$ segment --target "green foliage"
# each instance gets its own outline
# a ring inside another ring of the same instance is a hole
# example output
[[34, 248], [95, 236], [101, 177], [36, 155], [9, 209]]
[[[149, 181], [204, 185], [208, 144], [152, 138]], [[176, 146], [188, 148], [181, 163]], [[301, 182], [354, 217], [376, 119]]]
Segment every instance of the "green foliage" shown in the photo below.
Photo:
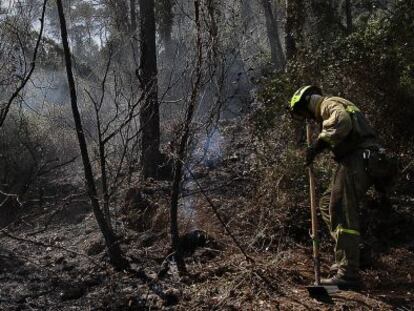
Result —
[[335, 47], [332, 51], [330, 59], [335, 55], [341, 59], [337, 68], [341, 68], [341, 75], [351, 82], [348, 86], [344, 83], [346, 94], [355, 94], [353, 98], [357, 103], [361, 97], [362, 102], [375, 125], [383, 129], [382, 133], [388, 143], [404, 142], [408, 138], [412, 138], [413, 128], [408, 126], [414, 116], [414, 98], [413, 93], [414, 77], [413, 73], [414, 59], [414, 35], [413, 30], [414, 8], [410, 1], [400, 1], [392, 13], [383, 17], [372, 20], [367, 26], [345, 40], [337, 42]]
[[264, 82], [264, 89], [261, 93], [261, 100], [264, 104], [256, 116], [258, 130], [262, 132], [272, 128], [282, 112], [281, 109], [296, 89], [305, 84], [316, 84], [321, 86], [327, 94], [339, 95], [350, 99], [363, 109], [372, 123], [381, 130], [382, 135], [387, 143], [394, 145], [411, 138], [414, 132], [412, 127], [408, 126], [414, 116], [414, 32], [409, 30], [414, 28], [414, 6], [408, 1], [400, 1], [393, 11], [384, 16], [372, 19], [364, 28], [358, 30], [349, 37], [339, 36], [335, 41], [322, 43], [317, 49], [306, 51], [289, 64], [288, 72], [276, 78], [268, 79]]
[[287, 75], [282, 75], [281, 77], [263, 78], [262, 82], [263, 86], [258, 95], [258, 101], [263, 104], [254, 115], [253, 121], [254, 120], [256, 135], [263, 137], [267, 134], [268, 131], [274, 129], [276, 126], [286, 114], [288, 110], [290, 97], [294, 91], [294, 87], [289, 80]]

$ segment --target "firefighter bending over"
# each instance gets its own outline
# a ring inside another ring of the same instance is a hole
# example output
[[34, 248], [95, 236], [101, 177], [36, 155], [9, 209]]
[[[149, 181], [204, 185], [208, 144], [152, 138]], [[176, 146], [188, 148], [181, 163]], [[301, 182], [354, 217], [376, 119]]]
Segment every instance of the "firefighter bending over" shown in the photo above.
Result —
[[299, 89], [291, 99], [290, 108], [292, 115], [296, 117], [312, 119], [321, 124], [321, 131], [316, 141], [306, 151], [306, 165], [311, 164], [317, 155], [327, 149], [331, 150], [338, 165], [329, 188], [323, 195], [320, 201], [320, 208], [323, 219], [328, 226], [335, 243], [335, 264], [331, 267], [337, 272], [333, 277], [321, 280], [322, 285], [335, 285], [352, 288], [360, 285], [359, 267], [360, 263], [360, 237], [359, 204], [365, 194], [374, 181], [367, 168], [369, 158], [377, 158], [383, 151], [378, 142], [377, 135], [358, 108], [351, 101], [338, 97], [325, 97], [319, 88], [314, 86], [306, 86]]

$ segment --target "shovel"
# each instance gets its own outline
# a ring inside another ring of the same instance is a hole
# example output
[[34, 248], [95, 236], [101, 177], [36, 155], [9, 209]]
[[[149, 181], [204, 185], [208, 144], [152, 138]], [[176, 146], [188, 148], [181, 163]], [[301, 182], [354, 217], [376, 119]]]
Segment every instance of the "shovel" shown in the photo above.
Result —
[[[318, 227], [318, 222], [316, 206], [316, 201], [315, 180], [312, 163], [306, 168], [308, 169], [309, 181], [310, 198], [311, 212], [311, 222], [312, 224], [311, 235], [313, 247], [313, 254], [314, 272], [315, 280], [313, 285], [306, 287], [310, 296], [317, 299], [322, 300], [329, 300], [330, 298], [329, 294], [336, 292], [339, 290], [337, 286], [324, 286], [320, 284], [320, 267], [319, 250]], [[312, 142], [312, 131], [310, 123], [308, 121], [307, 126], [307, 143], [309, 147]]]

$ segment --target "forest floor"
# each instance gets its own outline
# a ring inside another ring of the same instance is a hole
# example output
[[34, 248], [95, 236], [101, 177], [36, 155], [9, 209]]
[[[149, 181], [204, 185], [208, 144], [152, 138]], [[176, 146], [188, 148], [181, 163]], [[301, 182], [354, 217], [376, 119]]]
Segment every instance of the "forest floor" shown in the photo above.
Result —
[[[165, 277], [158, 279], [157, 275], [168, 252], [168, 221], [157, 223], [157, 235], [150, 231], [143, 233], [136, 232], [117, 222], [115, 228], [125, 236], [121, 245], [136, 272], [116, 272], [107, 264], [102, 238], [86, 198], [59, 207], [47, 206], [21, 218], [0, 235], [0, 310], [290, 310], [414, 310], [414, 253], [412, 209], [414, 201], [411, 197], [393, 198], [394, 208], [384, 225], [382, 240], [392, 236], [393, 242], [375, 251], [368, 265], [362, 270], [363, 288], [358, 291], [344, 291], [333, 294], [330, 301], [318, 301], [307, 296], [306, 286], [311, 284], [313, 276], [311, 244], [280, 240], [271, 247], [256, 248], [257, 234], [247, 234], [242, 231], [260, 232], [259, 228], [248, 228], [249, 223], [243, 221], [254, 190], [252, 179], [254, 148], [245, 129], [230, 122], [224, 122], [208, 142], [213, 151], [208, 156], [196, 148], [193, 155], [200, 160], [192, 166], [193, 176], [187, 175], [184, 192], [185, 197], [180, 218], [185, 231], [201, 229], [207, 232], [209, 239], [208, 244], [186, 259], [189, 276], [180, 277], [173, 264]], [[147, 195], [149, 200], [158, 206], [161, 215], [167, 216], [169, 193], [168, 182], [149, 181], [139, 186]], [[202, 187], [250, 256], [255, 259], [255, 264], [249, 263], [226, 233], [198, 187]], [[332, 260], [332, 246], [327, 242], [322, 248], [322, 272], [328, 271]]]

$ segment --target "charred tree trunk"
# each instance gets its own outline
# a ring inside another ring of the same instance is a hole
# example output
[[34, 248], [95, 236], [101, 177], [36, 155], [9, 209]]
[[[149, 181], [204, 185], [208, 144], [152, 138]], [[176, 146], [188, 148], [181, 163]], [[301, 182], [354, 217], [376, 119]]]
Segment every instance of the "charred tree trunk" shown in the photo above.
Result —
[[270, 0], [260, 0], [264, 11], [266, 22], [267, 34], [271, 49], [271, 58], [276, 70], [282, 70], [285, 65], [285, 57], [283, 51], [281, 42], [279, 36], [279, 30], [277, 21], [272, 9], [272, 6]]
[[[175, 259], [179, 273], [184, 274], [186, 273], [186, 269], [185, 262], [183, 256], [183, 251], [181, 246], [178, 222], [178, 203], [181, 185], [182, 174], [182, 170], [183, 166], [181, 157], [175, 161], [174, 171], [170, 209], [171, 226], [170, 228], [172, 243], [172, 247], [175, 252]], [[181, 140], [180, 147], [178, 157], [180, 157], [180, 153], [184, 154], [185, 150], [186, 144], [183, 146], [185, 139], [184, 134]]]
[[140, 30], [141, 36], [141, 54], [139, 76], [142, 89], [145, 94], [145, 100], [140, 111], [140, 122], [142, 129], [141, 143], [142, 173], [145, 178], [152, 177], [156, 177], [156, 173], [160, 158], [159, 146], [160, 144], [160, 132], [159, 117], [158, 94], [157, 69], [156, 44], [156, 33], [154, 7], [154, 0], [139, 0], [140, 12], [140, 18], [141, 26]]
[[183, 251], [180, 239], [177, 216], [178, 208], [178, 202], [180, 191], [183, 172], [183, 166], [185, 161], [187, 148], [193, 116], [197, 106], [199, 90], [201, 82], [202, 50], [200, 14], [199, 1], [194, 1], [195, 9], [195, 18], [197, 30], [197, 61], [195, 71], [195, 78], [190, 99], [189, 105], [187, 109], [185, 121], [179, 147], [176, 157], [174, 168], [174, 175], [172, 187], [171, 203], [170, 207], [171, 229], [172, 245], [175, 252], [175, 257], [179, 271], [182, 274], [186, 273], [185, 263], [183, 257]]
[[108, 183], [106, 163], [106, 158], [105, 145], [103, 141], [101, 123], [99, 115], [99, 112], [96, 113], [97, 117], [98, 136], [99, 152], [100, 165], [102, 182], [103, 206], [103, 214], [109, 229], [112, 231], [111, 219], [110, 214], [109, 205], [110, 195], [109, 197]]
[[352, 33], [353, 31], [353, 27], [352, 10], [352, 5], [351, 0], [346, 0], [346, 17], [347, 29], [347, 33], [348, 35]]
[[109, 59], [107, 63], [101, 87], [102, 94], [99, 101], [95, 100], [91, 94], [87, 90], [86, 92], [93, 104], [95, 113], [96, 123], [96, 127], [98, 138], [99, 156], [99, 160], [101, 175], [101, 189], [103, 197], [103, 213], [109, 228], [112, 230], [111, 216], [109, 207], [110, 203], [110, 196], [108, 182], [107, 165], [107, 161], [106, 146], [102, 126], [102, 120], [100, 114], [103, 103], [105, 96], [105, 88], [106, 82], [111, 65], [112, 56], [110, 52]]
[[61, 31], [61, 35], [64, 53], [68, 83], [70, 94], [72, 111], [76, 128], [77, 135], [82, 158], [87, 189], [88, 193], [93, 209], [94, 214], [105, 240], [111, 264], [118, 269], [125, 269], [128, 265], [127, 261], [123, 258], [121, 250], [115, 236], [106, 221], [100, 207], [97, 195], [96, 187], [93, 175], [91, 164], [88, 153], [87, 146], [77, 102], [77, 96], [74, 78], [72, 70], [71, 55], [69, 44], [65, 17], [62, 2], [62, 0], [56, 0], [57, 5]]

